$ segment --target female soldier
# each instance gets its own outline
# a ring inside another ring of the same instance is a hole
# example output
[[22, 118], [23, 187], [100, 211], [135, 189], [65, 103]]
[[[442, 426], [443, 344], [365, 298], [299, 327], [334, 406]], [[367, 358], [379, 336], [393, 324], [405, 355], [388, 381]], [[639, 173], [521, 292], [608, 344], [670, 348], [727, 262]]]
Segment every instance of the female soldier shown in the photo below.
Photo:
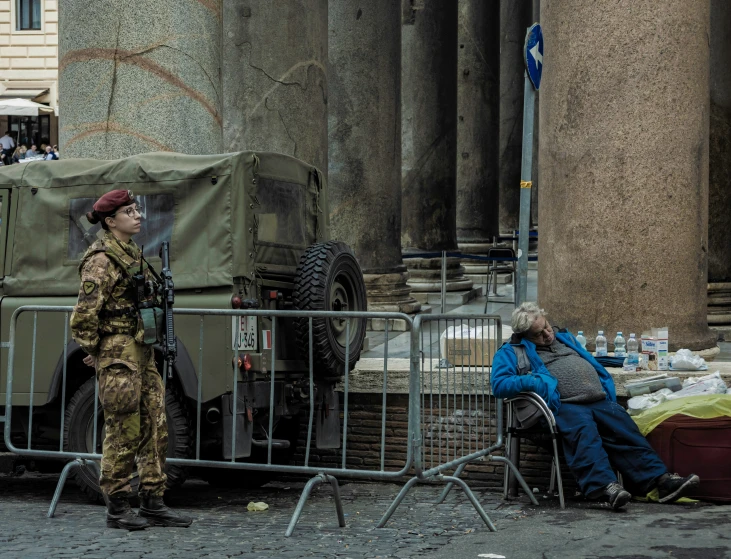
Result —
[[[84, 363], [96, 369], [106, 432], [102, 452], [100, 487], [107, 503], [107, 527], [134, 530], [142, 529], [150, 525], [189, 526], [193, 519], [177, 513], [165, 506], [162, 499], [166, 482], [164, 469], [167, 450], [167, 432], [164, 387], [156, 367], [152, 345], [144, 345], [144, 330], [138, 306], [137, 290], [132, 276], [141, 269], [141, 252], [131, 237], [141, 229], [141, 214], [130, 190], [114, 190], [102, 196], [94, 205], [87, 218], [91, 224], [100, 223], [106, 234], [88, 249], [80, 265], [81, 284], [77, 304], [71, 317], [72, 336], [87, 354]], [[136, 457], [139, 478], [140, 514], [135, 516], [128, 502]], [[150, 279], [149, 270], [145, 269], [146, 280]]]

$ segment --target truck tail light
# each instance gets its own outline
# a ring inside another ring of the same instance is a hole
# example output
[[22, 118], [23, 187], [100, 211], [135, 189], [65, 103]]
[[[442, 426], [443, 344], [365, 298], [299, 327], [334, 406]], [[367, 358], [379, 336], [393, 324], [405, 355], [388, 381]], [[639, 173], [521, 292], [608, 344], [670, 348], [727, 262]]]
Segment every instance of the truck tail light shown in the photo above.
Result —
[[244, 371], [249, 371], [252, 367], [252, 362], [250, 354], [239, 354], [238, 359], [238, 368]]

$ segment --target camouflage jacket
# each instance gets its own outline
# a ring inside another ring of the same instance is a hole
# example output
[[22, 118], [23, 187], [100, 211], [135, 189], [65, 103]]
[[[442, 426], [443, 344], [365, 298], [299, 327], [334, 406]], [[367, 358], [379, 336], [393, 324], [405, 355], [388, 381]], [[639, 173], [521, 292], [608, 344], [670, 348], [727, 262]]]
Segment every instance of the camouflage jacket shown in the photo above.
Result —
[[[86, 252], [79, 267], [81, 282], [77, 303], [72, 314], [70, 322], [73, 338], [87, 354], [97, 356], [100, 339], [105, 336], [117, 334], [132, 335], [138, 343], [142, 343], [144, 333], [140, 316], [136, 306], [135, 286], [131, 276], [140, 270], [141, 251], [134, 241], [123, 243], [110, 232], [106, 232], [103, 238], [93, 243]], [[144, 271], [147, 280], [151, 278], [149, 270], [145, 264]]]

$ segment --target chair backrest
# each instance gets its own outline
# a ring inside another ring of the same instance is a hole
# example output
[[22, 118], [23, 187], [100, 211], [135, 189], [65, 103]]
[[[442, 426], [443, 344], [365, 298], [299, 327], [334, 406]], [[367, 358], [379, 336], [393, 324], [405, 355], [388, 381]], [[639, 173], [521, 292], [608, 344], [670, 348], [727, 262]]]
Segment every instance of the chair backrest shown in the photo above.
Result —
[[[486, 256], [489, 258], [508, 258], [515, 259], [515, 252], [512, 248], [502, 247], [489, 247]], [[515, 260], [510, 260], [506, 261], [490, 261], [489, 266], [492, 268], [499, 268], [504, 269], [509, 268], [514, 270], [516, 265]]]

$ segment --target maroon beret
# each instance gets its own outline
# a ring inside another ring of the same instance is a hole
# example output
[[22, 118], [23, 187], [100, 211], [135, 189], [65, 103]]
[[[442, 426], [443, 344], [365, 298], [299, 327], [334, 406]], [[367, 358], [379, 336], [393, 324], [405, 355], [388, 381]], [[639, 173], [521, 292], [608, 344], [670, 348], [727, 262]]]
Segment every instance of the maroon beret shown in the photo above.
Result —
[[93, 209], [97, 212], [108, 213], [113, 211], [122, 206], [130, 205], [136, 201], [131, 190], [125, 190], [117, 189], [109, 192], [100, 197], [93, 206]]

